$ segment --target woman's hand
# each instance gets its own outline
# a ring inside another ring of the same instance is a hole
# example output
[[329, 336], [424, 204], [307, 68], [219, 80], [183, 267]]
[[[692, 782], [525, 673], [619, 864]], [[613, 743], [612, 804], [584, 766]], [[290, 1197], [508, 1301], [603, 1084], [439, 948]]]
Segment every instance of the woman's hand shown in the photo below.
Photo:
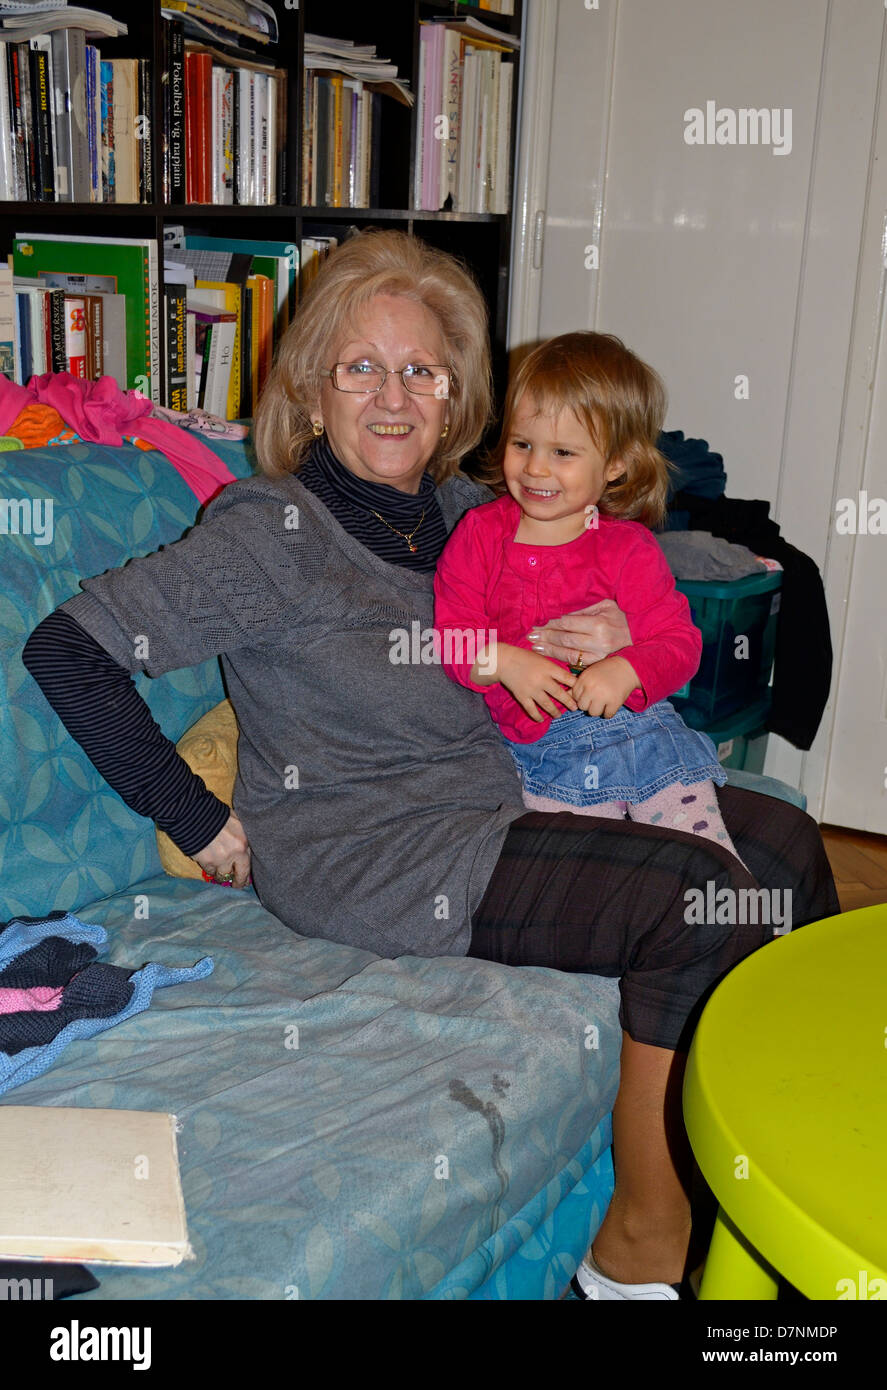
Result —
[[595, 663], [576, 677], [573, 687], [573, 693], [578, 707], [590, 715], [610, 719], [617, 713], [633, 690], [641, 684], [636, 673], [628, 660], [618, 656]]
[[250, 880], [251, 853], [246, 834], [240, 821], [232, 812], [226, 824], [210, 844], [193, 857], [209, 876], [219, 881], [233, 873], [232, 887], [245, 888]]
[[534, 652], [506, 644], [499, 643], [496, 654], [496, 677], [510, 692], [534, 721], [541, 723], [546, 713], [557, 719], [566, 709], [577, 710], [577, 705], [570, 692], [577, 678], [570, 672]]
[[624, 615], [613, 599], [605, 599], [586, 608], [551, 621], [543, 628], [537, 628], [527, 635], [533, 646], [534, 652], [574, 665], [589, 665], [631, 644], [631, 636]]

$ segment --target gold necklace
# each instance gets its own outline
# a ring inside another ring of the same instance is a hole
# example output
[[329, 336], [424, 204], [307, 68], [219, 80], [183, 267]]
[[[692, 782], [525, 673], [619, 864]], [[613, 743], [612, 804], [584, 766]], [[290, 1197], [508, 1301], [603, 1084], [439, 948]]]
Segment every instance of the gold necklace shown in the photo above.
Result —
[[411, 533], [406, 534], [401, 532], [389, 523], [377, 512], [371, 509], [372, 513], [377, 519], [402, 538], [408, 545], [409, 549], [412, 553], [416, 553], [418, 549], [417, 545], [412, 543], [412, 539], [423, 522], [427, 509], [424, 510], [417, 525]]

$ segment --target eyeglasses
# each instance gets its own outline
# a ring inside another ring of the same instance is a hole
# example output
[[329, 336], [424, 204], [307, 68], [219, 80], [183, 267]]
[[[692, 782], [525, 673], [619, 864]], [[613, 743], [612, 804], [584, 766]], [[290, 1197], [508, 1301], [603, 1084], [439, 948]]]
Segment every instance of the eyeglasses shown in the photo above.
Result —
[[402, 369], [392, 373], [380, 365], [365, 360], [351, 363], [336, 362], [331, 370], [321, 370], [320, 375], [331, 379], [333, 385], [337, 390], [350, 393], [374, 393], [381, 390], [389, 374], [400, 375], [406, 390], [413, 394], [448, 399], [453, 375], [451, 368], [442, 365], [408, 364]]

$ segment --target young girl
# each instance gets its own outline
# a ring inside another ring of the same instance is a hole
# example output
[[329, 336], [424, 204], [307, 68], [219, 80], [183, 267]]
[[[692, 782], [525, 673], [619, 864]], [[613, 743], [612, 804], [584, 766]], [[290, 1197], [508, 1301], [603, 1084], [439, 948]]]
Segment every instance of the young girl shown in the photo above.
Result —
[[[435, 625], [449, 677], [483, 694], [517, 764], [527, 808], [632, 819], [703, 836], [736, 853], [720, 814], [714, 785], [727, 781], [710, 739], [686, 726], [666, 699], [697, 672], [702, 639], [651, 530], [664, 517], [668, 466], [654, 446], [665, 416], [665, 392], [659, 377], [613, 336], [577, 331], [542, 344], [520, 364], [507, 393], [502, 434], [492, 459], [506, 490], [497, 500], [470, 510], [455, 529], [437, 565]], [[605, 598], [614, 599], [628, 622], [633, 645], [583, 668], [581, 656], [571, 669], [534, 651], [526, 635], [561, 613], [574, 611]], [[464, 661], [466, 633], [478, 634]]]

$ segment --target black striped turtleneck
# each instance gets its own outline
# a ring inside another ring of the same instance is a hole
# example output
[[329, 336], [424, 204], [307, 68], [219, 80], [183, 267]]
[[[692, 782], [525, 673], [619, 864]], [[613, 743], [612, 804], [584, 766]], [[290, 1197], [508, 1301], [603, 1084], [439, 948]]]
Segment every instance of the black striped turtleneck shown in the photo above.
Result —
[[[406, 493], [390, 485], [368, 481], [355, 475], [338, 460], [325, 437], [312, 442], [310, 454], [297, 475], [299, 481], [323, 502], [342, 527], [380, 558], [390, 563], [421, 572], [433, 572], [447, 539], [447, 529], [436, 496], [436, 484], [429, 473], [422, 474], [418, 494]], [[402, 536], [412, 534], [417, 550], [413, 553]]]
[[[128, 672], [65, 611], [55, 610], [36, 627], [23, 650], [23, 662], [62, 721], [110, 785], [133, 809], [155, 821], [186, 854], [193, 856], [214, 839], [232, 813], [182, 760], [174, 744], [163, 734]], [[389, 485], [368, 482], [355, 476], [338, 461], [324, 437], [314, 443], [309, 457], [297, 476], [327, 507], [343, 528], [385, 561], [421, 572], [433, 572], [448, 535], [436, 497], [434, 480], [425, 472], [417, 494], [406, 494]], [[374, 511], [407, 535], [418, 523], [424, 509], [426, 514], [414, 536], [417, 552], [373, 516]]]

